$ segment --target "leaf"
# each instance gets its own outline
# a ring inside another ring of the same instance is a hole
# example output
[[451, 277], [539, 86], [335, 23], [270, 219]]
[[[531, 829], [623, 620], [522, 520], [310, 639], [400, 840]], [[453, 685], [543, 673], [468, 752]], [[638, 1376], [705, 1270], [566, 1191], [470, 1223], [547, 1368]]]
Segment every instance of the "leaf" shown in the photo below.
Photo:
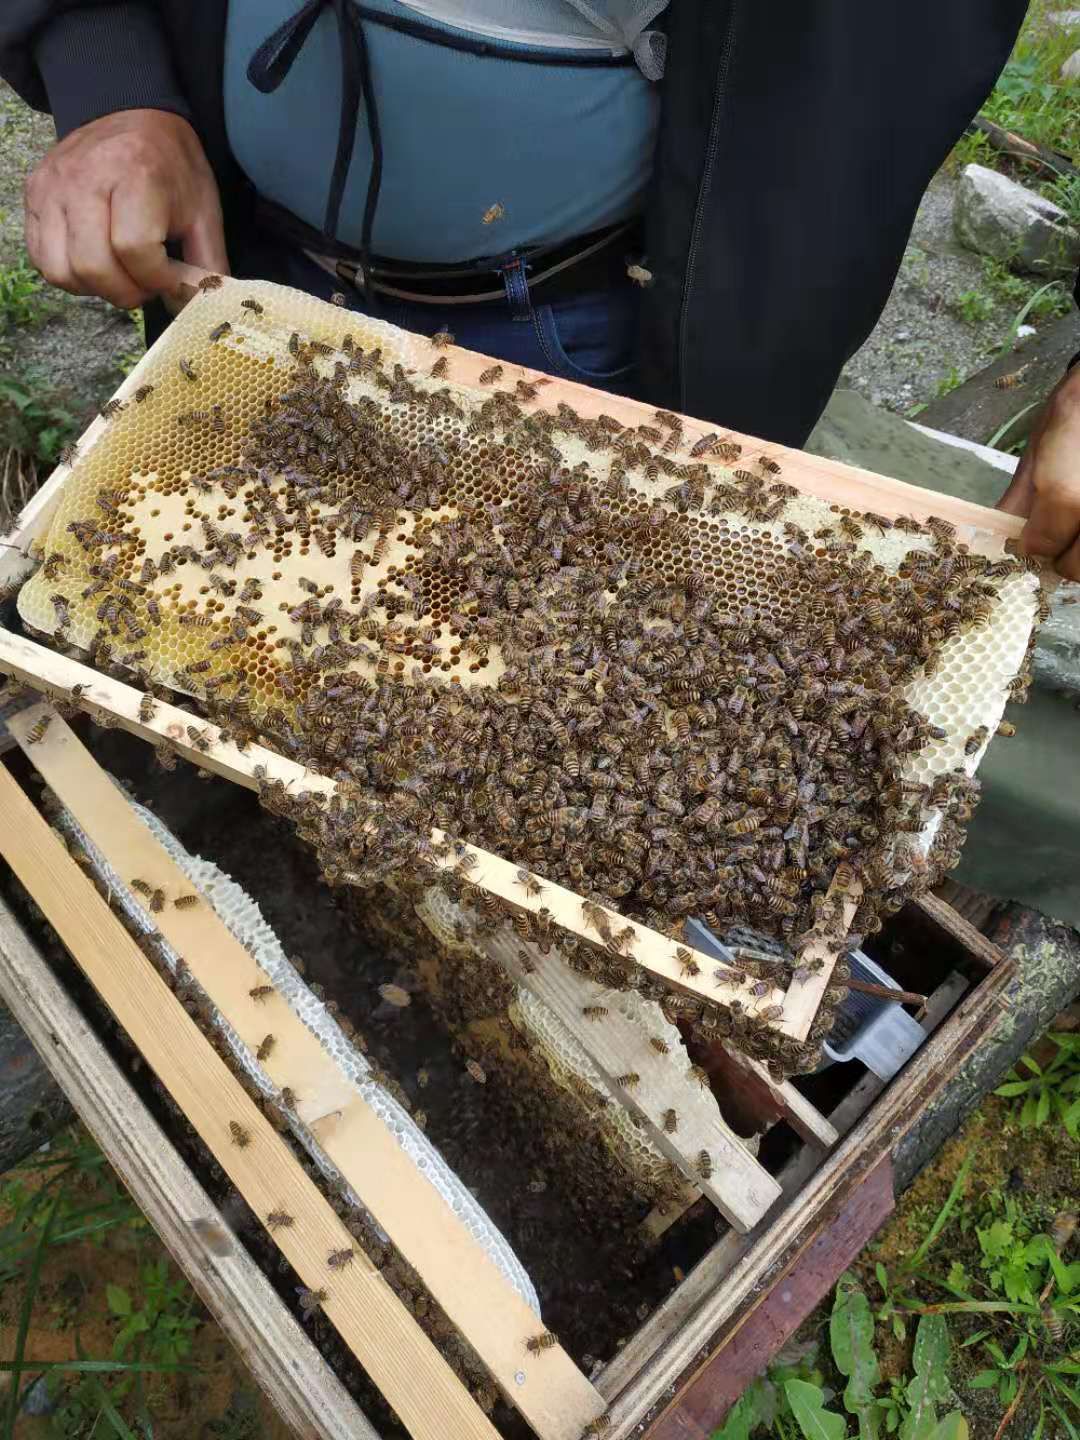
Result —
[[1032, 1082], [1028, 1080], [1017, 1080], [1004, 1083], [995, 1089], [994, 1094], [1001, 1097], [1012, 1098], [1024, 1093], [1028, 1090]]
[[998, 1372], [994, 1369], [981, 1369], [978, 1375], [974, 1375], [967, 1383], [973, 1390], [987, 1390], [998, 1383]]
[[937, 1414], [930, 1384], [926, 1375], [918, 1373], [908, 1384], [905, 1389], [905, 1395], [910, 1408], [900, 1428], [900, 1440], [927, 1440], [937, 1423]]
[[1037, 1127], [1041, 1127], [1049, 1117], [1051, 1106], [1051, 1093], [1048, 1089], [1044, 1089], [1039, 1097], [1036, 1113], [1035, 1124]]
[[849, 1273], [839, 1280], [830, 1320], [830, 1341], [833, 1357], [838, 1369], [849, 1380], [843, 1396], [847, 1412], [857, 1416], [867, 1407], [880, 1380], [879, 1366], [873, 1347], [874, 1323], [870, 1304], [863, 1290]]
[[930, 1314], [922, 1316], [917, 1330], [913, 1354], [913, 1363], [916, 1373], [927, 1377], [933, 1400], [944, 1403], [952, 1396], [952, 1389], [948, 1376], [950, 1345], [947, 1323], [942, 1315]]
[[713, 1434], [712, 1440], [748, 1440], [752, 1430], [758, 1422], [759, 1396], [755, 1393], [756, 1381], [739, 1399], [726, 1416], [723, 1426]]
[[130, 1295], [124, 1288], [111, 1283], [106, 1285], [106, 1294], [108, 1306], [111, 1313], [118, 1316], [130, 1316], [132, 1308]]
[[968, 1440], [969, 1434], [967, 1422], [963, 1415], [957, 1410], [942, 1419], [930, 1435], [929, 1440]]
[[846, 1440], [847, 1426], [843, 1418], [823, 1408], [824, 1396], [821, 1388], [805, 1381], [793, 1379], [784, 1383], [785, 1394], [793, 1415], [805, 1440]]

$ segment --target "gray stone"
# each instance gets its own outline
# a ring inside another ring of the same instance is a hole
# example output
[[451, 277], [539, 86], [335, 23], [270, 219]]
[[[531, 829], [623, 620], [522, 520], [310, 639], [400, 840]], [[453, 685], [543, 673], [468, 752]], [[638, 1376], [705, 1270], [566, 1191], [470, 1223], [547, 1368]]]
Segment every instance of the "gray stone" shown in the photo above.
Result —
[[992, 169], [972, 164], [964, 168], [957, 189], [953, 221], [957, 238], [971, 250], [991, 256], [1020, 270], [1049, 277], [1071, 276], [1080, 261], [1080, 236], [1063, 209]]
[[1060, 78], [1064, 81], [1068, 82], [1080, 79], [1080, 50], [1076, 50], [1063, 62], [1060, 72]]

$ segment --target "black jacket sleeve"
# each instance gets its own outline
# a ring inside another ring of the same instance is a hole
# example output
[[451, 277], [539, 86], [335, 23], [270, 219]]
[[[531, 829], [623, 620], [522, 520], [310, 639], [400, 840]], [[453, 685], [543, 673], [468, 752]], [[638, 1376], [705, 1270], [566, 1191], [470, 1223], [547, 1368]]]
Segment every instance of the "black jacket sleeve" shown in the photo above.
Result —
[[52, 112], [59, 138], [85, 123], [117, 111], [138, 108], [162, 109], [191, 119], [188, 103], [178, 82], [164, 31], [151, 0], [81, 0], [4, 0], [0, 7], [0, 73], [32, 107]]

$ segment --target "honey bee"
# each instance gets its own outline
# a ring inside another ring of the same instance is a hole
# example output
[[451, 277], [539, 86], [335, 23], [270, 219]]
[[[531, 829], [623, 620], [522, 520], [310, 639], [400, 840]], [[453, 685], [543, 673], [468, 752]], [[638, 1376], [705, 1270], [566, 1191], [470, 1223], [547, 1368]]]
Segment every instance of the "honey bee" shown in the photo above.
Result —
[[102, 418], [106, 420], [110, 420], [121, 412], [125, 407], [125, 402], [114, 398], [109, 401], [100, 409], [99, 413]]
[[306, 1320], [329, 1299], [329, 1294], [325, 1289], [311, 1290], [304, 1287], [296, 1287], [302, 1316]]
[[441, 379], [446, 377], [448, 373], [449, 365], [448, 357], [443, 356], [434, 362], [429, 372], [431, 378], [436, 378]]
[[329, 1252], [327, 1263], [330, 1268], [340, 1269], [355, 1260], [355, 1249], [351, 1246]]
[[211, 742], [211, 731], [209, 727], [201, 728], [189, 724], [186, 728], [189, 739], [194, 747], [201, 752], [205, 753], [209, 751]]
[[180, 909], [189, 909], [199, 905], [199, 899], [198, 895], [192, 893], [178, 896], [174, 900], [174, 907]]
[[675, 1108], [668, 1108], [664, 1113], [662, 1121], [664, 1132], [668, 1134], [672, 1134], [676, 1132], [678, 1127], [678, 1117]]
[[290, 1228], [295, 1222], [295, 1218], [282, 1209], [270, 1211], [266, 1218], [266, 1222], [269, 1229], [274, 1230], [280, 1228]]
[[205, 276], [198, 282], [197, 289], [202, 292], [208, 292], [220, 288], [223, 283], [221, 275], [214, 273], [210, 273]]
[[545, 889], [536, 876], [523, 869], [518, 869], [516, 876], [516, 882], [525, 892], [527, 896], [538, 897], [543, 894]]
[[264, 314], [264, 307], [258, 302], [248, 297], [241, 302], [241, 308], [248, 310], [257, 316]]
[[44, 737], [52, 719], [51, 715], [45, 714], [35, 723], [27, 733], [26, 738], [26, 744], [38, 744]]
[[702, 1067], [693, 1063], [688, 1070], [688, 1077], [696, 1082], [704, 1089], [712, 1088], [708, 1072]]
[[1012, 372], [1001, 375], [995, 379], [994, 384], [996, 388], [1004, 390], [1011, 389], [1023, 384], [1027, 375], [1033, 366], [1031, 361]]
[[976, 753], [986, 741], [988, 734], [988, 727], [981, 725], [965, 739], [964, 752], [967, 757]]
[[756, 1018], [768, 1022], [772, 1022], [780, 1020], [783, 1016], [783, 1005], [769, 1005], [760, 1010], [755, 1012]]
[[685, 978], [693, 978], [700, 974], [700, 967], [689, 950], [683, 947], [678, 947], [675, 952], [675, 960], [679, 964], [681, 975]]
[[626, 1089], [634, 1089], [640, 1082], [640, 1075], [635, 1072], [629, 1072], [615, 1078], [615, 1083], [620, 1087]]
[[544, 1331], [539, 1334], [528, 1339], [526, 1343], [526, 1349], [531, 1354], [539, 1354], [548, 1349], [552, 1348], [558, 1344], [557, 1338], [551, 1331]]
[[482, 1066], [476, 1061], [472, 1059], [467, 1059], [465, 1067], [467, 1072], [474, 1082], [482, 1085], [487, 1083], [487, 1075]]
[[669, 1053], [670, 1048], [667, 1042], [661, 1038], [656, 1036], [650, 1038], [649, 1044], [659, 1055], [665, 1055]]
[[272, 984], [267, 983], [257, 985], [249, 990], [249, 997], [258, 1002], [260, 1002], [275, 993], [275, 988]]
[[707, 1180], [712, 1176], [712, 1161], [708, 1150], [702, 1149], [697, 1156], [695, 1168], [700, 1178]]
[[611, 1427], [612, 1421], [610, 1414], [604, 1413], [587, 1423], [583, 1430], [581, 1440], [589, 1440], [593, 1437], [601, 1435]]
[[444, 329], [435, 333], [431, 338], [431, 344], [438, 348], [445, 348], [453, 345], [455, 342], [453, 334]]
[[504, 372], [504, 367], [500, 364], [495, 364], [482, 371], [477, 379], [481, 385], [486, 385], [494, 383], [501, 379]]
[[256, 1052], [256, 1059], [260, 1062], [267, 1060], [272, 1052], [276, 1043], [275, 1038], [273, 1034], [267, 1034], [260, 1043]]
[[296, 1105], [297, 1098], [294, 1091], [288, 1086], [281, 1087], [280, 1096], [281, 1104], [287, 1108], [294, 1109]]
[[70, 442], [61, 449], [58, 459], [60, 464], [69, 467], [73, 464], [78, 454], [78, 446], [76, 442]]
[[229, 1122], [229, 1129], [232, 1143], [239, 1148], [246, 1148], [250, 1143], [251, 1136], [249, 1131], [235, 1120]]
[[582, 1014], [584, 1018], [590, 1021], [595, 1021], [603, 1018], [609, 1013], [607, 1007], [600, 1005], [590, 1005], [582, 1008]]
[[484, 211], [482, 218], [482, 223], [488, 225], [503, 218], [505, 214], [505, 206], [500, 202], [495, 202]]
[[181, 358], [178, 363], [178, 367], [183, 377], [190, 382], [194, 383], [200, 378], [189, 358]]
[[1007, 720], [1002, 720], [997, 727], [996, 734], [1008, 738], [1016, 734], [1016, 726]]

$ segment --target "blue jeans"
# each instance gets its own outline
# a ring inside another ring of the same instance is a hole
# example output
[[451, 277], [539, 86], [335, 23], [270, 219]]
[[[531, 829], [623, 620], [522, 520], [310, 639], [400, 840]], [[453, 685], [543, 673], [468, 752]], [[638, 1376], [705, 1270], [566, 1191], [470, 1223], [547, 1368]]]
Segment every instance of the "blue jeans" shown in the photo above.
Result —
[[327, 300], [335, 291], [346, 294], [347, 308], [376, 316], [404, 329], [429, 336], [444, 328], [454, 335], [457, 345], [506, 361], [624, 395], [634, 395], [636, 339], [639, 291], [627, 280], [604, 290], [543, 303], [533, 301], [521, 262], [513, 262], [505, 273], [506, 299], [475, 304], [447, 305], [401, 301], [377, 294], [368, 306], [359, 292], [336, 280], [299, 250], [282, 248], [276, 272], [264, 276]]

